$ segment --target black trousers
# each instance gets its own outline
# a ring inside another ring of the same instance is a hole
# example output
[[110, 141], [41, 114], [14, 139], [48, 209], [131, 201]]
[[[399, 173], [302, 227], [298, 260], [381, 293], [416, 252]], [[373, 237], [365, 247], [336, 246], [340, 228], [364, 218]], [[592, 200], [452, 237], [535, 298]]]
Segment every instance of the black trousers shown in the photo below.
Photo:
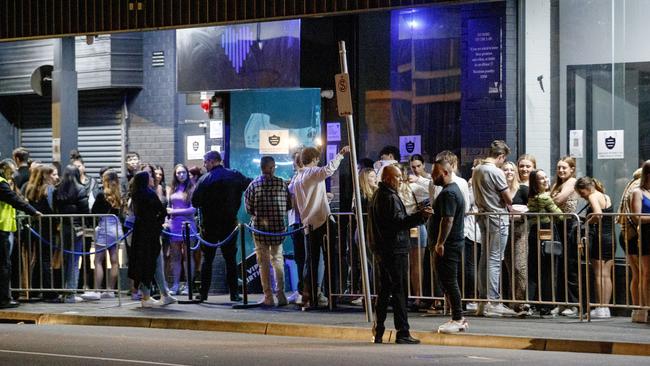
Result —
[[[462, 251], [462, 255], [464, 258], [464, 269], [462, 264], [458, 272], [458, 283], [461, 288], [462, 298], [477, 298], [478, 294], [475, 289], [476, 289], [475, 283], [476, 279], [476, 267], [479, 262], [481, 254], [481, 243], [474, 243], [471, 239], [465, 238]], [[463, 272], [465, 277], [464, 282], [462, 278]], [[476, 259], [474, 252], [476, 249]]]
[[380, 275], [379, 280], [379, 289], [376, 307], [376, 313], [377, 329], [381, 330], [385, 329], [384, 323], [387, 316], [387, 308], [390, 300], [392, 305], [394, 317], [394, 323], [397, 333], [396, 338], [406, 337], [410, 335], [409, 330], [407, 307], [407, 301], [409, 281], [408, 268], [408, 253], [401, 254], [392, 254], [376, 256], [379, 271]]
[[452, 313], [452, 320], [458, 320], [462, 319], [462, 309], [461, 296], [458, 278], [463, 250], [464, 242], [456, 243], [445, 243], [444, 256], [435, 255], [435, 268], [443, 290], [449, 301]]
[[[305, 240], [305, 235], [303, 229], [298, 231], [294, 232], [291, 236], [294, 248], [294, 259], [296, 263], [298, 275], [298, 290], [302, 295], [304, 284], [303, 278], [304, 274], [306, 253]], [[301, 224], [294, 224], [290, 226], [290, 231], [295, 230], [301, 226]]]
[[11, 300], [10, 285], [12, 272], [11, 253], [11, 248], [10, 237], [13, 233], [2, 231], [0, 231], [0, 303], [7, 303]]
[[[334, 293], [338, 293], [338, 249], [336, 224], [330, 221], [313, 230], [307, 234], [307, 248], [303, 289], [303, 303], [309, 302], [314, 307], [318, 292], [318, 270], [320, 259], [321, 249], [324, 257], [325, 268], [324, 283], [323, 282], [324, 292], [330, 289]], [[329, 248], [325, 240], [327, 233], [327, 226], [329, 222], [330, 228], [330, 239], [331, 247]]]
[[[227, 243], [220, 247], [226, 264], [226, 280], [231, 297], [238, 295], [238, 276], [236, 260], [237, 248], [237, 240], [238, 236], [236, 235]], [[203, 260], [201, 268], [201, 284], [199, 292], [202, 297], [207, 298], [211, 286], [212, 272], [212, 266], [216, 253], [217, 248], [204, 245], [200, 245], [203, 253]], [[203, 233], [203, 239], [211, 243], [216, 243], [225, 239], [230, 233], [223, 235], [219, 235]]]
[[[528, 256], [528, 280], [529, 300], [546, 301], [553, 301], [553, 286], [557, 284], [557, 274], [561, 256], [553, 256], [545, 254], [540, 240], [540, 246], [538, 250], [538, 241], [537, 224], [533, 224], [530, 228], [528, 240], [529, 249]], [[541, 223], [541, 229], [552, 229], [554, 232], [554, 238], [560, 239], [555, 227], [552, 228], [550, 223], [546, 224]], [[552, 307], [552, 305], [540, 305], [540, 309]], [[556, 291], [556, 301], [558, 296]]]

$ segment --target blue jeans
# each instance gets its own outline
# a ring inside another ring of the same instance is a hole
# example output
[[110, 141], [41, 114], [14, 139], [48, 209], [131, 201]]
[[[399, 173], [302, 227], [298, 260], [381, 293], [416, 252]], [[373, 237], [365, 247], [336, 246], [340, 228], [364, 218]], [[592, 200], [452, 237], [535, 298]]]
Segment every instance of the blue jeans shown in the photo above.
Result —
[[11, 279], [11, 252], [13, 233], [4, 231], [0, 231], [0, 303], [8, 303], [11, 299], [10, 285]]
[[509, 222], [507, 216], [478, 216], [478, 222], [483, 240], [480, 260], [478, 271], [479, 279], [478, 277], [479, 294], [481, 298], [486, 298], [490, 300], [496, 300], [500, 299], [500, 287], [501, 267], [507, 244], [509, 229]]
[[[162, 250], [157, 258], [156, 269], [154, 275], [154, 279], [159, 289], [161, 297], [164, 296], [168, 296], [169, 292], [165, 279], [164, 272], [164, 263], [163, 261]], [[141, 283], [139, 285], [139, 289], [142, 294], [144, 298], [149, 297], [151, 293], [151, 289], [148, 284]]]
[[[79, 260], [82, 254], [77, 254], [66, 252], [63, 253], [64, 262], [64, 269], [65, 279], [64, 288], [76, 290], [78, 288], [79, 272]], [[83, 236], [77, 236], [73, 229], [69, 226], [63, 224], [62, 248], [67, 251], [81, 252], [83, 249]]]

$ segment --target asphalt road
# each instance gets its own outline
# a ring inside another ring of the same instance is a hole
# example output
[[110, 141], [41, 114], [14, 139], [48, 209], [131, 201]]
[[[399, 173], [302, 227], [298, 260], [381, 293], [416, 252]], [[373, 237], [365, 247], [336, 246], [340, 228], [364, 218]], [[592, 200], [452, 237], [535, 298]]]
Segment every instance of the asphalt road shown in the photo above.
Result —
[[13, 324], [0, 324], [0, 365], [175, 365], [261, 365], [265, 366], [282, 365], [361, 365], [591, 365], [650, 365], [650, 358], [589, 354], [450, 347], [418, 346], [388, 344], [376, 345], [370, 343], [229, 333], [139, 328], [80, 326], [56, 326]]

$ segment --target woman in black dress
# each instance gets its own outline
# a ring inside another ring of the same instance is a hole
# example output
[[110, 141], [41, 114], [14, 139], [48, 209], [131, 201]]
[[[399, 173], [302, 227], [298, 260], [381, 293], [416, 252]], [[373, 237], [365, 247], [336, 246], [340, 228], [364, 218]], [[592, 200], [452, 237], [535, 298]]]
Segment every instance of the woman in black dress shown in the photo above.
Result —
[[136, 173], [130, 184], [130, 194], [135, 219], [133, 231], [132, 247], [130, 252], [128, 274], [130, 278], [140, 283], [140, 290], [142, 294], [141, 307], [152, 307], [160, 303], [150, 296], [156, 266], [156, 262], [161, 250], [160, 237], [163, 222], [166, 215], [166, 210], [154, 190], [149, 187], [153, 177], [146, 170]]

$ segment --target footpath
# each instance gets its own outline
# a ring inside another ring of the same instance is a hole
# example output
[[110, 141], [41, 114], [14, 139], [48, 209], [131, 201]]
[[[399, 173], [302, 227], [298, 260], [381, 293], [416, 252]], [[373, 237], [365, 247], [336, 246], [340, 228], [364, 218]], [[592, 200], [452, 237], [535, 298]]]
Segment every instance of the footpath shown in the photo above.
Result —
[[[283, 336], [309, 337], [371, 342], [371, 324], [365, 321], [365, 314], [361, 308], [342, 305], [333, 310], [301, 311], [293, 305], [275, 308], [264, 308], [234, 309], [227, 296], [210, 296], [207, 303], [173, 304], [166, 307], [143, 309], [139, 303], [123, 296], [121, 307], [116, 299], [70, 304], [24, 303], [18, 308], [0, 311], [0, 322], [43, 324], [64, 324], [139, 327], [250, 333]], [[482, 347], [546, 351], [557, 351], [650, 356], [650, 324], [632, 323], [628, 317], [614, 317], [610, 319], [586, 321], [566, 317], [490, 318], [467, 316], [470, 325], [469, 332], [452, 335], [436, 334], [437, 327], [448, 320], [447, 316], [413, 312], [408, 315], [413, 335], [425, 344], [448, 346]], [[389, 332], [392, 327], [392, 317], [389, 313], [383, 342], [394, 342], [394, 330]], [[250, 297], [251, 304], [257, 301], [257, 295]]]

